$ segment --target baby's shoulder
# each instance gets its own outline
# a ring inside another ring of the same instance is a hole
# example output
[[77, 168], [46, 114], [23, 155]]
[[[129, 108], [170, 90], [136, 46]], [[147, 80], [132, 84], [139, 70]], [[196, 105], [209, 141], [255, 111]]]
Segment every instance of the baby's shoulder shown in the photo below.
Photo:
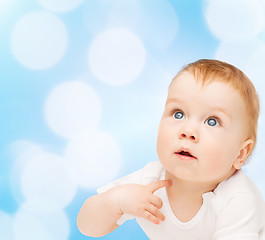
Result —
[[255, 208], [259, 209], [259, 211], [265, 213], [265, 203], [263, 198], [260, 192], [252, 180], [241, 170], [239, 170], [233, 175], [228, 179], [220, 183], [214, 191], [214, 201], [213, 203], [217, 212], [221, 211], [229, 205], [233, 204], [242, 210], [250, 209]]
[[241, 170], [240, 170], [236, 172], [231, 176], [231, 177], [224, 181], [220, 183], [214, 191], [216, 197], [228, 198], [239, 193], [241, 194], [243, 193], [251, 195], [259, 195], [259, 192], [257, 188], [250, 178]]

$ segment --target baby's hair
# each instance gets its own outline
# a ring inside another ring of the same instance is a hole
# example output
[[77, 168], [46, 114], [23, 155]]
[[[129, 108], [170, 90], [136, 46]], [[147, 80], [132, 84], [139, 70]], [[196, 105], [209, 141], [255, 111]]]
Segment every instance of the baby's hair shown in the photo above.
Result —
[[258, 95], [254, 86], [250, 80], [241, 70], [230, 64], [221, 61], [209, 59], [201, 59], [183, 67], [183, 68], [176, 76], [172, 81], [173, 82], [181, 73], [188, 72], [193, 74], [196, 80], [201, 82], [203, 86], [215, 81], [223, 82], [231, 85], [240, 95], [244, 101], [246, 108], [246, 112], [248, 116], [247, 122], [248, 130], [248, 137], [246, 138], [251, 138], [254, 142], [253, 150], [256, 143], [257, 133], [257, 129], [259, 113], [259, 100]]

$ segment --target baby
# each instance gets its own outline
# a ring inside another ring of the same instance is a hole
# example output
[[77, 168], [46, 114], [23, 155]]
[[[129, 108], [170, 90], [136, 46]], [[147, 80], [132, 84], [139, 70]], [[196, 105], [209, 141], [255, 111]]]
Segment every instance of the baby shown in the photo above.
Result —
[[128, 219], [135, 218], [146, 234], [152, 240], [170, 239], [191, 240], [259, 240], [264, 238], [265, 224], [265, 203], [257, 188], [241, 169], [253, 150], [256, 142], [257, 124], [259, 112], [259, 103], [257, 94], [253, 85], [243, 72], [229, 64], [215, 60], [202, 59], [184, 67], [173, 80], [169, 88], [165, 109], [160, 122], [157, 141], [157, 152], [160, 161], [152, 162], [140, 170], [98, 189], [98, 194], [87, 199], [80, 210], [77, 220], [78, 229], [85, 235], [97, 237], [105, 235], [111, 232]]

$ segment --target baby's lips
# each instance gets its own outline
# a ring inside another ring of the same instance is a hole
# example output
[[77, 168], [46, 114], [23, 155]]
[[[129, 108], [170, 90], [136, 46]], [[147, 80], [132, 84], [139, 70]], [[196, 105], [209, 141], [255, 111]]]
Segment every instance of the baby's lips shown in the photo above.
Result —
[[182, 148], [184, 147], [180, 148], [177, 152], [174, 153], [177, 154], [178, 154], [186, 156], [192, 157], [196, 159], [198, 158], [194, 156], [188, 148]]

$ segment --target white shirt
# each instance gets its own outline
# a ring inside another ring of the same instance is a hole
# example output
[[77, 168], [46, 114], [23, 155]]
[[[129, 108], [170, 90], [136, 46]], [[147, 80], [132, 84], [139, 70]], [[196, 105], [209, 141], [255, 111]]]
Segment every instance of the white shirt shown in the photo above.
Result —
[[[203, 199], [203, 203], [200, 209], [194, 217], [189, 221], [184, 223], [177, 219], [170, 206], [165, 188], [162, 188], [154, 193], [163, 200], [163, 206], [160, 210], [164, 214], [166, 219], [158, 225], [152, 223], [142, 218], [136, 217], [137, 221], [148, 237], [153, 240], [159, 240], [163, 239], [170, 240], [229, 240], [265, 240], [265, 203], [260, 193], [252, 181], [240, 170], [228, 179], [220, 183], [216, 189], [212, 192], [208, 192], [202, 195]], [[158, 160], [157, 162], [151, 162], [142, 169], [98, 189], [98, 193], [106, 191], [115, 186], [132, 183], [145, 185], [155, 181], [165, 179], [165, 169]], [[135, 217], [124, 213], [117, 223], [120, 225], [127, 220]]]

